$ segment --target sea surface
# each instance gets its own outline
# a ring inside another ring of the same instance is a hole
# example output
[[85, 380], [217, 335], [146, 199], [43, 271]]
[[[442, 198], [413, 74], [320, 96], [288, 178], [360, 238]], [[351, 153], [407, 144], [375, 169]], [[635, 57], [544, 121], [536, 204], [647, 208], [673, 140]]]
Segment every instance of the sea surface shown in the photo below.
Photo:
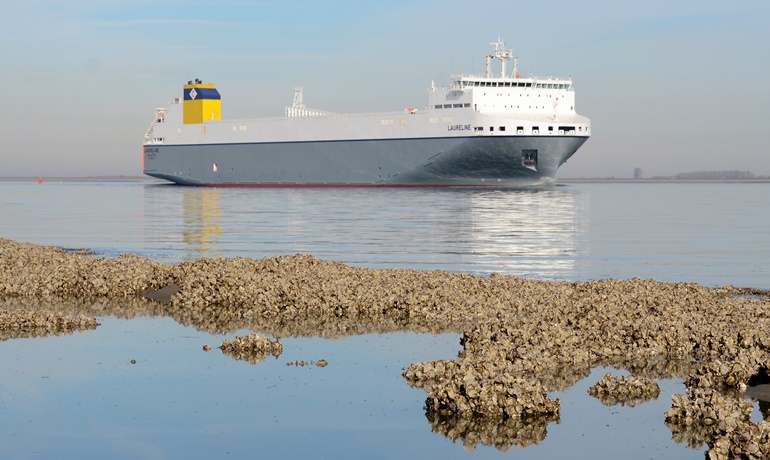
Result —
[[[0, 341], [0, 458], [148, 458], [484, 458], [547, 459], [559, 458], [702, 459], [705, 449], [676, 442], [663, 421], [673, 393], [685, 391], [681, 380], [660, 380], [661, 396], [638, 406], [605, 406], [586, 392], [605, 372], [628, 373], [600, 368], [570, 388], [550, 395], [562, 400], [560, 421], [548, 424], [544, 437], [515, 445], [449, 437], [434, 430], [422, 410], [426, 392], [408, 387], [400, 372], [412, 362], [455, 358], [460, 347], [458, 334], [367, 334], [337, 339], [308, 336], [281, 339], [284, 353], [254, 365], [227, 357], [216, 348], [224, 339], [250, 332], [214, 335], [181, 325], [166, 317], [140, 316], [133, 318], [100, 315], [98, 329], [71, 335]], [[494, 272], [536, 279], [573, 280], [644, 278], [770, 289], [770, 183], [567, 183], [540, 190], [414, 189], [275, 189], [189, 188], [148, 181], [0, 181], [0, 237], [72, 249], [92, 249], [98, 258], [130, 253], [161, 262], [177, 262], [205, 257], [265, 257], [301, 253], [362, 267], [452, 271], [486, 276]], [[292, 362], [327, 359], [328, 367], [298, 366]]]

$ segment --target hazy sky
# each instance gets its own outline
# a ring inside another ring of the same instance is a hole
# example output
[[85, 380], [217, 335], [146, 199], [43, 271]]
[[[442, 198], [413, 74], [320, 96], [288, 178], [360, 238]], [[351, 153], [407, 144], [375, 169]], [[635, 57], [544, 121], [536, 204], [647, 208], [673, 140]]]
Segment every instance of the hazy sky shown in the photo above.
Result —
[[280, 115], [292, 101], [294, 86], [303, 86], [307, 106], [339, 112], [386, 111], [425, 106], [431, 80], [445, 81], [447, 76], [460, 71], [482, 73], [490, 44], [500, 35], [519, 58], [521, 75], [574, 76], [578, 112], [592, 119], [593, 136], [559, 172], [558, 177], [631, 177], [636, 166], [642, 168], [646, 177], [704, 170], [749, 170], [756, 174], [770, 175], [770, 148], [766, 137], [770, 127], [770, 1], [679, 0], [494, 1], [327, 1], [67, 0], [0, 0], [2, 110], [0, 114], [0, 176], [141, 175], [141, 142], [156, 108], [181, 95], [182, 84], [195, 77], [216, 84], [223, 98], [223, 118]]

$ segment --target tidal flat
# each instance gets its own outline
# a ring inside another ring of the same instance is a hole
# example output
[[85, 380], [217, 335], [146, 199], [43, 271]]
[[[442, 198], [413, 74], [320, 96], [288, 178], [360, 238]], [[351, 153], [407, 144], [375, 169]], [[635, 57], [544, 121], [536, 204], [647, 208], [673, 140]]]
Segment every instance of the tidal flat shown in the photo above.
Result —
[[[305, 255], [264, 258], [206, 258], [178, 263], [159, 263], [130, 254], [103, 259], [85, 251], [71, 251], [2, 239], [0, 245], [0, 338], [36, 337], [98, 327], [95, 317], [106, 314], [129, 317], [144, 315], [169, 317], [183, 325], [214, 334], [248, 330], [233, 358], [258, 363], [269, 355], [279, 354], [281, 337], [316, 337], [335, 338], [368, 333], [409, 332], [461, 334], [462, 349], [456, 359], [412, 363], [403, 373], [405, 383], [425, 391], [425, 411], [434, 431], [466, 445], [486, 444], [502, 450], [536, 444], [544, 439], [547, 425], [559, 419], [561, 401], [548, 395], [571, 386], [600, 366], [629, 371], [629, 377], [605, 376], [593, 391], [603, 404], [638, 405], [653, 396], [656, 379], [681, 378], [687, 391], [673, 396], [670, 409], [661, 416], [674, 438], [693, 446], [708, 446], [707, 458], [765, 458], [770, 456], [770, 423], [751, 421], [752, 406], [743, 396], [747, 389], [770, 382], [770, 317], [768, 292], [730, 286], [714, 288], [692, 283], [662, 282], [647, 279], [579, 281], [529, 280], [507, 275], [479, 276], [438, 271], [358, 268]], [[118, 300], [123, 312], [114, 310]]]

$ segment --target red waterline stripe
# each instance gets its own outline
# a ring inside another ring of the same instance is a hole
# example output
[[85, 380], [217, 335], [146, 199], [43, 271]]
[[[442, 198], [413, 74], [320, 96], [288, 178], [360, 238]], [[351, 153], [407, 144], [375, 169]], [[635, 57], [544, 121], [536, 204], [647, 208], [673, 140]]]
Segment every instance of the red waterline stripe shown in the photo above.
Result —
[[185, 186], [222, 188], [511, 188], [532, 186], [539, 184], [518, 185], [510, 185], [502, 183], [493, 184], [178, 184]]

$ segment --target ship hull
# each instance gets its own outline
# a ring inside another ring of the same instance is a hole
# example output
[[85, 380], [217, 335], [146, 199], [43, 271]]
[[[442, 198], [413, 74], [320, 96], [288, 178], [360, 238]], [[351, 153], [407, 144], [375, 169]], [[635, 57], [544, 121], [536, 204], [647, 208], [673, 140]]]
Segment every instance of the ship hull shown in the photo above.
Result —
[[160, 145], [145, 145], [143, 169], [145, 174], [183, 185], [261, 187], [426, 187], [469, 186], [518, 187], [549, 184], [553, 181], [558, 168], [587, 140], [587, 136], [485, 136], [319, 141]]

